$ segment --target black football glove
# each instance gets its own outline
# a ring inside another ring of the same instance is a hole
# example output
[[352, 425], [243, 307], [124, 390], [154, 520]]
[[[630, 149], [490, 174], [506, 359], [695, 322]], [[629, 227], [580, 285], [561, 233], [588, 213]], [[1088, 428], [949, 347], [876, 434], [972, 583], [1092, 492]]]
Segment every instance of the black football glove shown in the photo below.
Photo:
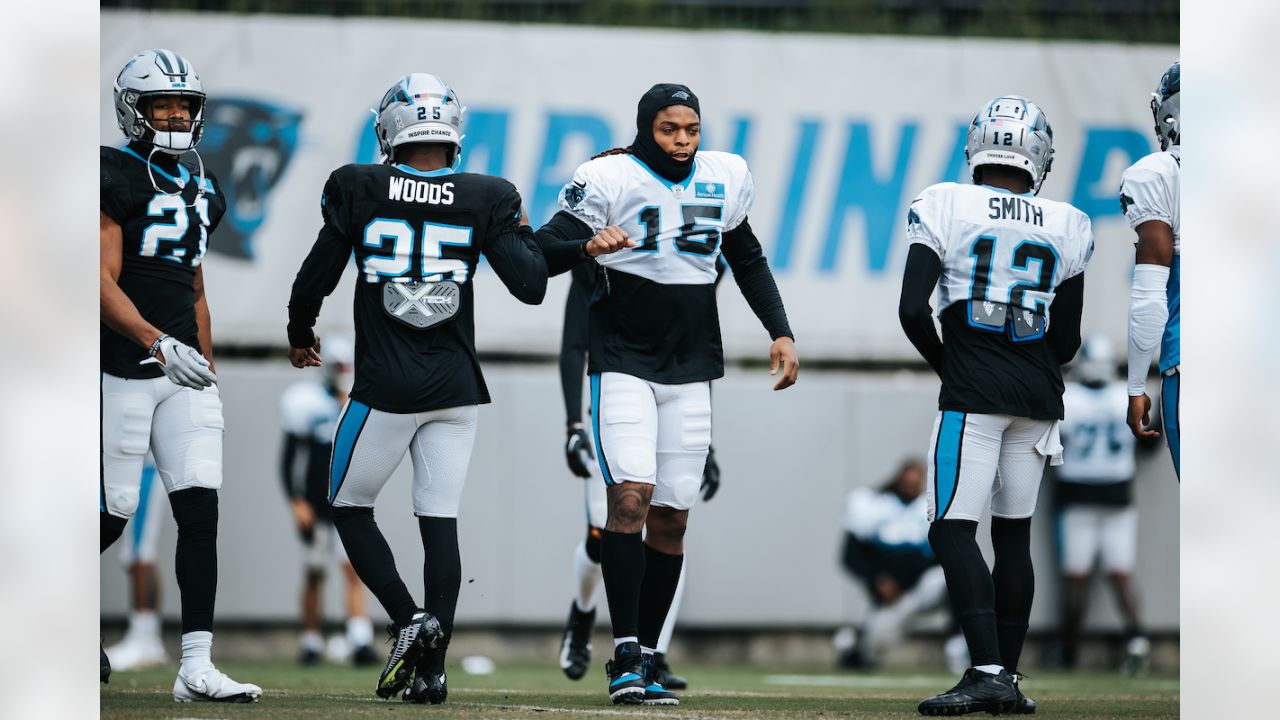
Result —
[[720, 469], [714, 455], [714, 448], [709, 448], [703, 474], [703, 479], [700, 490], [702, 494], [703, 501], [710, 501], [717, 492], [720, 486]]
[[584, 479], [592, 477], [588, 464], [595, 459], [588, 436], [582, 427], [572, 427], [568, 429], [565, 451], [567, 464], [574, 475]]

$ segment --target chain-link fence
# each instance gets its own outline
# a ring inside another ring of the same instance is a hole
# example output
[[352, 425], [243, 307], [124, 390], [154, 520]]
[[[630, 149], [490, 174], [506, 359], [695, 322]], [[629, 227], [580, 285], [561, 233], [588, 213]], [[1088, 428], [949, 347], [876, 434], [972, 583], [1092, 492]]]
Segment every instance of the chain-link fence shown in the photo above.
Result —
[[1150, 43], [1177, 43], [1179, 38], [1179, 0], [102, 0], [101, 7], [170, 10], [344, 16], [393, 16], [514, 22], [785, 31], [1111, 40]]

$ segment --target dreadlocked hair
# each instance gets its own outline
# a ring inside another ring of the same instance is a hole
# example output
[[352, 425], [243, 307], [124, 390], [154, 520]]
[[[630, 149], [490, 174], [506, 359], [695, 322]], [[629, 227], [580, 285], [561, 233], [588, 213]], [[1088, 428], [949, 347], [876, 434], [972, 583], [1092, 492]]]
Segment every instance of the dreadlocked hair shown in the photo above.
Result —
[[616, 155], [629, 154], [634, 154], [634, 150], [632, 146], [627, 146], [625, 147], [618, 147], [604, 151], [592, 157], [592, 160], [603, 157]]

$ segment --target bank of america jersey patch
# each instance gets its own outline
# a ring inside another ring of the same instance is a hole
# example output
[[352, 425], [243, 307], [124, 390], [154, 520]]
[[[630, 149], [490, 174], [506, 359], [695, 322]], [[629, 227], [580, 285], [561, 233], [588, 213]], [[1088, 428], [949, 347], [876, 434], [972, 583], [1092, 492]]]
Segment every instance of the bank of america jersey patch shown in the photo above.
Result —
[[724, 183], [702, 182], [695, 182], [695, 197], [701, 199], [710, 199], [723, 200], [725, 197]]

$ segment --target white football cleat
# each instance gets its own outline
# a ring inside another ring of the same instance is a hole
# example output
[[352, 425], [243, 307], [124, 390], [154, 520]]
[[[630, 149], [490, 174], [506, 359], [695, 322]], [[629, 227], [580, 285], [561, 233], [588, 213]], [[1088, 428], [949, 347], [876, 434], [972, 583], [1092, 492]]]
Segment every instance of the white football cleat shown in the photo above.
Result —
[[120, 642], [106, 650], [114, 670], [126, 671], [167, 664], [169, 660], [162, 644], [158, 638], [151, 638], [127, 637]]
[[188, 676], [180, 669], [174, 685], [173, 694], [175, 702], [207, 701], [212, 702], [245, 703], [258, 702], [263, 690], [257, 685], [236, 682], [210, 664], [206, 669], [198, 671]]

